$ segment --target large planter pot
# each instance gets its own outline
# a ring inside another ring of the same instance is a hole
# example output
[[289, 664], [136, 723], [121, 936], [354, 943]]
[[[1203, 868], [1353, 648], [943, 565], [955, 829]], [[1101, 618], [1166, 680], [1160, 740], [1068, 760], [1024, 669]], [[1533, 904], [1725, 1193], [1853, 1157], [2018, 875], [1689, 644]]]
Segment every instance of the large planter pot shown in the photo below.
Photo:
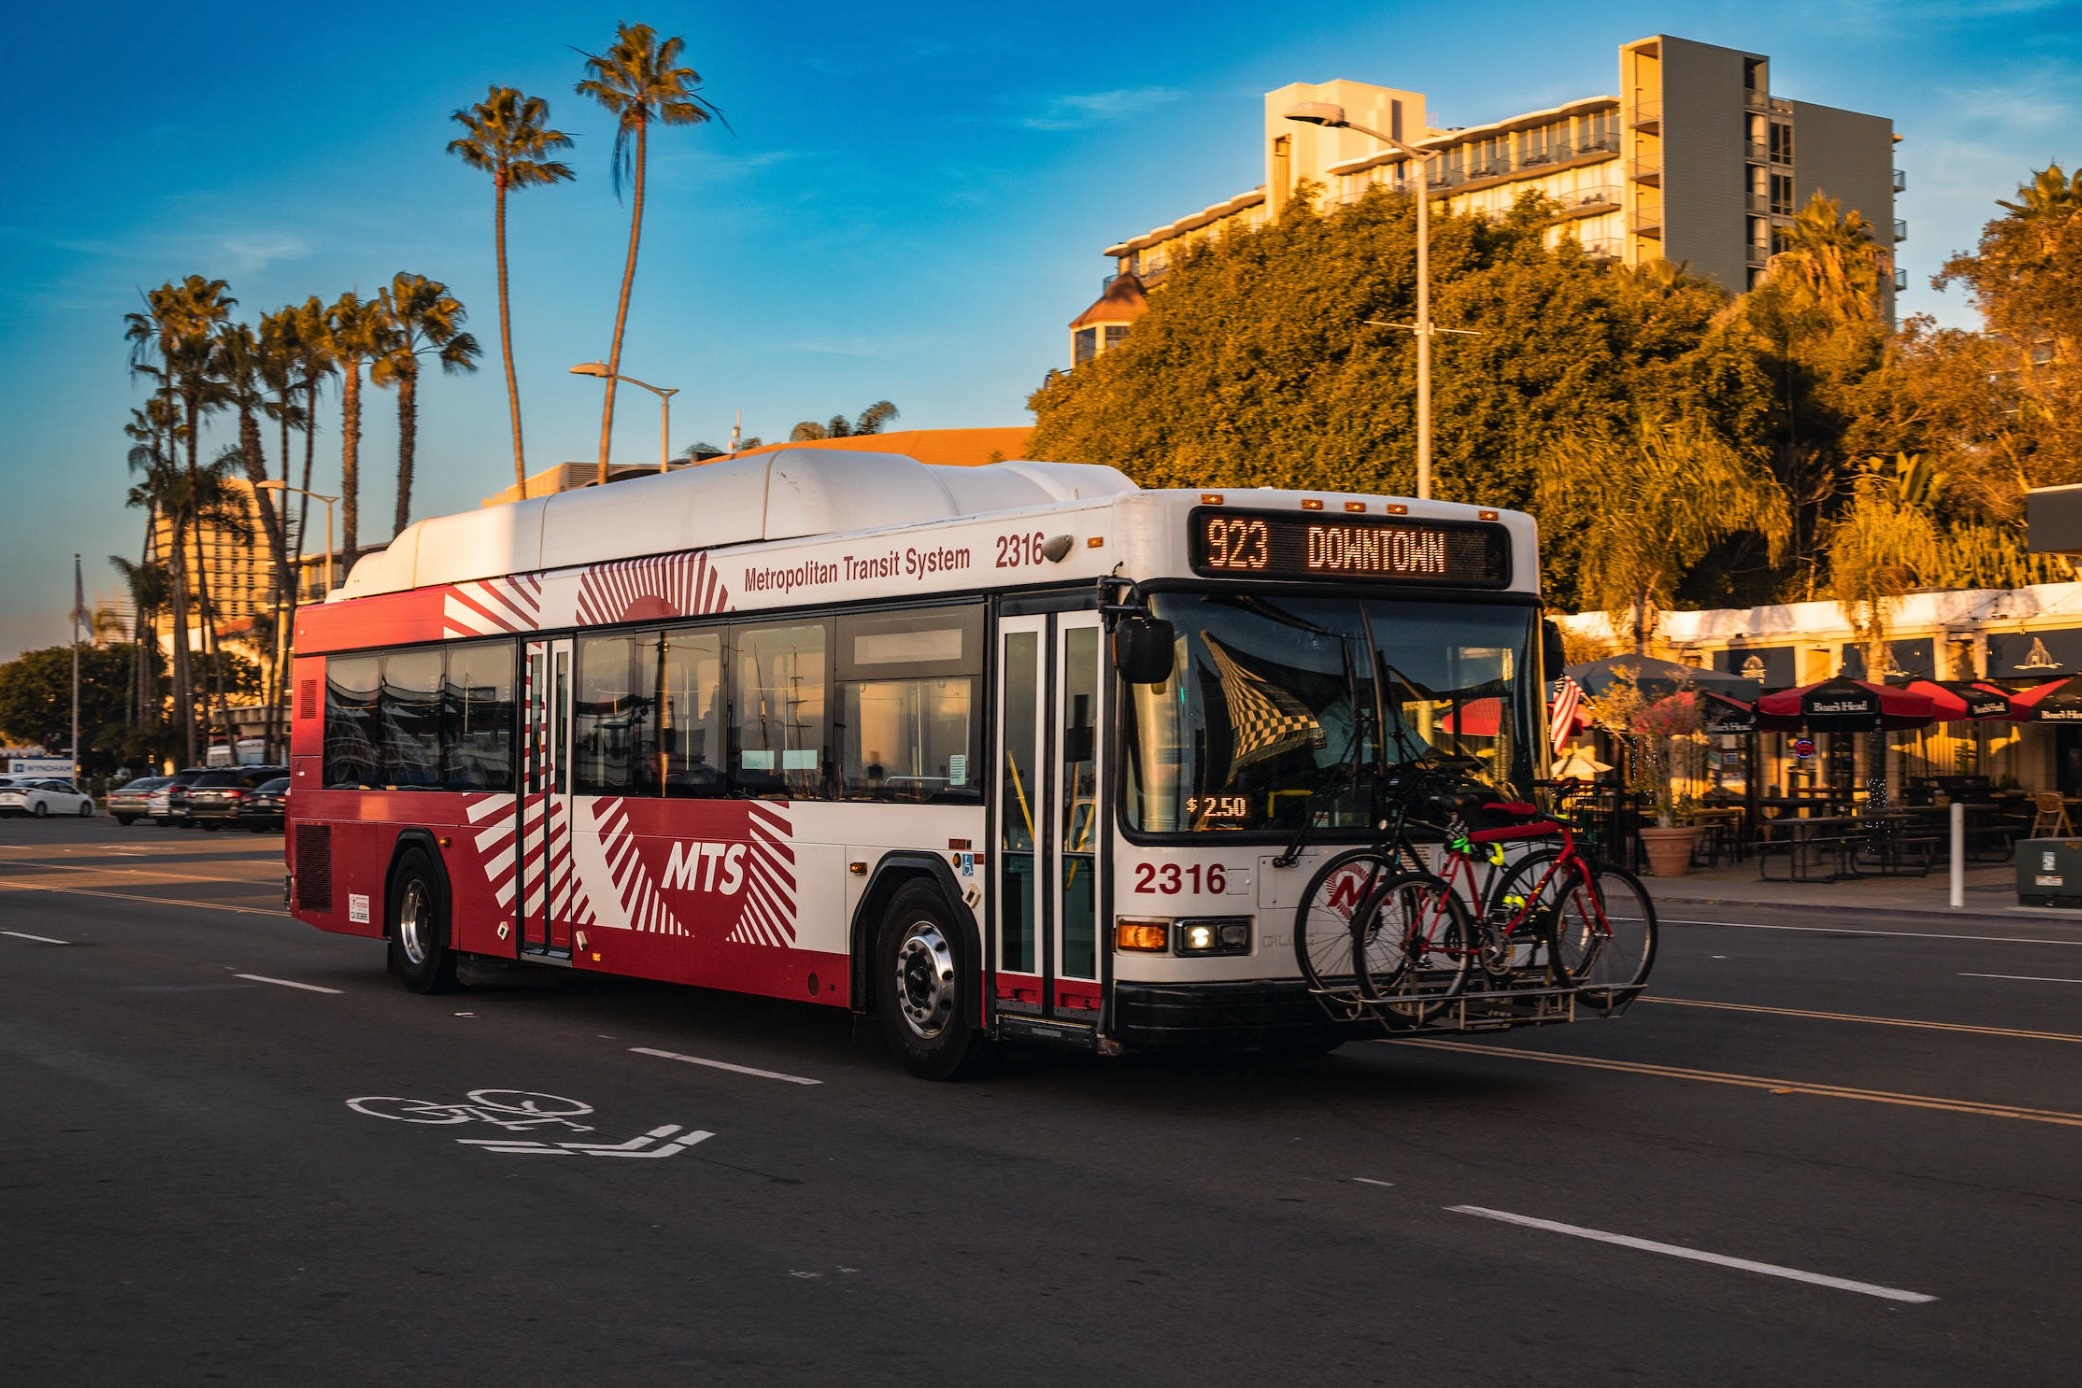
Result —
[[1702, 831], [1698, 826], [1667, 827], [1642, 827], [1638, 832], [1649, 862], [1651, 874], [1658, 877], [1677, 877], [1689, 874], [1694, 849]]

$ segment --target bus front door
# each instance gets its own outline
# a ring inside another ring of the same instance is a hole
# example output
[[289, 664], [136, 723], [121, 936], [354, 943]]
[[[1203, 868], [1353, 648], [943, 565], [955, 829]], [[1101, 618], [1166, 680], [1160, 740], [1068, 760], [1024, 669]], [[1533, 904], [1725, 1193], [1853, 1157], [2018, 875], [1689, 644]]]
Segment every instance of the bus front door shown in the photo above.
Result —
[[1101, 956], [1099, 850], [1102, 839], [1101, 770], [1104, 678], [1102, 621], [1097, 613], [1071, 612], [1002, 618], [999, 626], [996, 785], [996, 1008], [1007, 1019], [1023, 1017], [1088, 1027], [1099, 1021]]
[[570, 747], [572, 671], [572, 642], [567, 638], [527, 642], [524, 743], [526, 752], [520, 820], [518, 907], [520, 918], [518, 955], [540, 961], [569, 962], [571, 950], [570, 911], [572, 893]]

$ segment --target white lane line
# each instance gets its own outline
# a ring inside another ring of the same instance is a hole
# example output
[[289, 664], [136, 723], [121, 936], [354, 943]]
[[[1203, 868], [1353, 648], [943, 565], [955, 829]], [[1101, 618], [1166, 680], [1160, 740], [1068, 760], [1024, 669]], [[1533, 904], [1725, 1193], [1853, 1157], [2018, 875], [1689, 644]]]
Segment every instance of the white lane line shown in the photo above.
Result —
[[343, 990], [248, 973], [237, 973], [236, 978], [264, 983], [295, 989], [333, 995], [342, 995]]
[[1691, 920], [1659, 917], [1660, 924], [1689, 925], [1841, 935], [1954, 940], [1988, 943], [2023, 943], [2068, 946], [2082, 946], [2082, 940], [2062, 940], [2039, 937], [2009, 937], [1919, 932], [1865, 930], [1833, 926], [1823, 927], [1810, 927], [1742, 922]]
[[1350, 1179], [1358, 1183], [1362, 1183], [1374, 1186], [1392, 1188], [1394, 1183], [1363, 1177], [1354, 1177]]
[[2061, 983], [2082, 983], [2082, 979], [2074, 978], [2063, 978], [1986, 973], [1963, 972], [1959, 976], [2020, 981], [2037, 981]]
[[629, 1048], [634, 1053], [756, 1077], [770, 1079], [800, 1085], [822, 1085], [821, 1080], [744, 1066], [717, 1060], [697, 1057], [644, 1047]]
[[53, 945], [70, 945], [70, 941], [36, 935], [23, 932], [8, 930], [0, 930], [0, 935], [38, 943]]
[[1515, 1225], [1782, 1278], [1907, 1303], [1929, 1303], [1938, 1300], [1934, 1296], [1698, 1250], [1689, 1248], [1470, 1205], [1444, 1207], [1450, 1212], [1462, 1213]]

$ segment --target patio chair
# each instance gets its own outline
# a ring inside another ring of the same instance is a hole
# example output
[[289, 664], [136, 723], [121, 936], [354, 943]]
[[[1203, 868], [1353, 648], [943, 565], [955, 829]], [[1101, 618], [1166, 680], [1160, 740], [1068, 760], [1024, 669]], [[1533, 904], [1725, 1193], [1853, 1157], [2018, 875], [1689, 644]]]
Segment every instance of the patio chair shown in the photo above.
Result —
[[2034, 838], [2051, 837], [2073, 837], [2075, 832], [2069, 817], [2064, 798], [2058, 791], [2037, 792], [2032, 797], [2035, 813], [2028, 837]]

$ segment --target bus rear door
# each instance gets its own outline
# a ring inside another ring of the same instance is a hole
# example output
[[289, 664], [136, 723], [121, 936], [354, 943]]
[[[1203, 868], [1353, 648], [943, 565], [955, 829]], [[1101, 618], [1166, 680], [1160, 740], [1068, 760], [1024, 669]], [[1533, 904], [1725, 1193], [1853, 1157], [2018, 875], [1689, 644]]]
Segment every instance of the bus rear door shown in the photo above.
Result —
[[572, 641], [568, 638], [527, 642], [524, 742], [525, 751], [519, 860], [520, 957], [545, 962], [569, 962], [571, 955], [570, 913], [574, 887], [571, 853], [571, 741]]

